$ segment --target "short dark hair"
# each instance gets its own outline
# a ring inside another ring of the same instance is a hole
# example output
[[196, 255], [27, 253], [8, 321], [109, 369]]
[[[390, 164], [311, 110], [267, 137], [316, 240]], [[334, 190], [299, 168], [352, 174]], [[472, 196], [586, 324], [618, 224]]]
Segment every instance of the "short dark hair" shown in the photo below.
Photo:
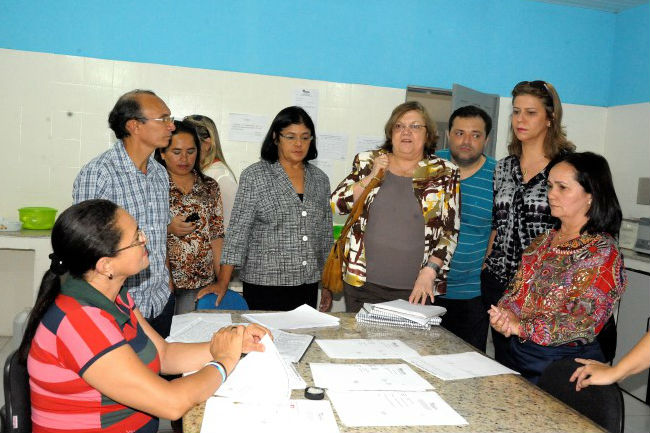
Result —
[[588, 221], [581, 229], [581, 233], [592, 233], [605, 232], [610, 234], [613, 238], [618, 238], [622, 217], [622, 213], [613, 184], [611, 172], [607, 161], [603, 156], [590, 152], [580, 152], [576, 153], [563, 153], [549, 163], [549, 169], [562, 162], [570, 164], [576, 171], [576, 180], [593, 199], [587, 213]]
[[153, 91], [147, 90], [136, 89], [122, 95], [118, 100], [109, 114], [108, 122], [110, 127], [113, 131], [118, 139], [122, 139], [129, 136], [130, 134], [126, 127], [126, 123], [132, 119], [136, 119], [142, 122], [144, 118], [141, 110], [141, 106], [137, 96], [144, 94], [155, 96], [157, 96]]
[[261, 151], [261, 158], [269, 162], [274, 162], [278, 161], [278, 151], [277, 142], [280, 132], [285, 128], [293, 124], [301, 124], [308, 128], [311, 132], [312, 138], [308, 151], [303, 161], [309, 161], [317, 158], [318, 154], [316, 144], [316, 133], [314, 124], [308, 113], [303, 108], [296, 106], [291, 106], [283, 109], [278, 113], [272, 122], [262, 144]]
[[458, 117], [463, 118], [469, 118], [480, 117], [484, 121], [485, 125], [485, 129], [486, 137], [489, 136], [492, 129], [492, 120], [488, 113], [479, 107], [471, 105], [468, 105], [457, 109], [452, 113], [449, 119], [448, 126], [448, 130], [451, 131], [454, 119]]
[[94, 269], [98, 260], [103, 257], [114, 257], [122, 235], [121, 231], [117, 226], [117, 212], [119, 208], [116, 204], [110, 201], [101, 199], [91, 199], [71, 206], [58, 217], [52, 229], [51, 236], [51, 241], [53, 253], [49, 256], [52, 262], [42, 279], [37, 299], [27, 322], [23, 338], [19, 350], [19, 356], [22, 362], [26, 360], [34, 336], [40, 322], [61, 291], [61, 275], [67, 273], [71, 276], [80, 279], [89, 271]]
[[385, 142], [379, 147], [391, 153], [393, 149], [392, 140], [392, 135], [394, 126], [403, 115], [410, 111], [417, 111], [423, 118], [426, 128], [426, 135], [424, 147], [424, 156], [428, 157], [434, 154], [438, 137], [436, 125], [423, 105], [417, 101], [407, 101], [394, 108], [389, 119], [384, 126]]
[[166, 168], [166, 164], [160, 153], [164, 153], [168, 150], [174, 135], [181, 133], [187, 133], [192, 137], [197, 150], [196, 151], [196, 157], [193, 170], [201, 180], [205, 180], [205, 176], [201, 169], [201, 140], [196, 127], [191, 123], [187, 121], [179, 121], [175, 120], [174, 123], [175, 129], [172, 133], [168, 146], [162, 149], [158, 148], [154, 151], [154, 159]]

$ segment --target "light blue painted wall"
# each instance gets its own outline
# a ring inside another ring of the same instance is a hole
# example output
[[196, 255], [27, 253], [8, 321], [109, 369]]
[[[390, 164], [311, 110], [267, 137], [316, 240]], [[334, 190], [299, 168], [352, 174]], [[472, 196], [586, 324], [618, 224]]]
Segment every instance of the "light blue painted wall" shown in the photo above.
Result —
[[[0, 13], [0, 47], [14, 49], [153, 63], [402, 88], [410, 84], [446, 88], [456, 82], [488, 92], [508, 95], [515, 82], [527, 79], [544, 79], [555, 84], [566, 103], [609, 106], [615, 38], [619, 36], [616, 14], [521, 0], [318, 0], [252, 0], [230, 1], [196, 0], [191, 2], [114, 0], [110, 2], [62, 0], [56, 2], [35, 0], [27, 2], [3, 1]], [[613, 89], [611, 94], [624, 101], [630, 97]]]
[[609, 99], [609, 105], [619, 105], [646, 102], [650, 102], [650, 5], [644, 5], [622, 12], [616, 16], [616, 28], [614, 44], [615, 48], [614, 52], [611, 85]]

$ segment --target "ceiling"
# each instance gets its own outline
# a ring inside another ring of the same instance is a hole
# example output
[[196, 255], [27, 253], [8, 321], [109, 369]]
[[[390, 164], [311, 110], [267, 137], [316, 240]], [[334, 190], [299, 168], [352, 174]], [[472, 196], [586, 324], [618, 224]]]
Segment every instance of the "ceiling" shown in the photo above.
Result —
[[578, 7], [583, 8], [599, 10], [613, 13], [617, 13], [634, 7], [649, 3], [649, 0], [532, 0], [536, 1], [561, 5]]

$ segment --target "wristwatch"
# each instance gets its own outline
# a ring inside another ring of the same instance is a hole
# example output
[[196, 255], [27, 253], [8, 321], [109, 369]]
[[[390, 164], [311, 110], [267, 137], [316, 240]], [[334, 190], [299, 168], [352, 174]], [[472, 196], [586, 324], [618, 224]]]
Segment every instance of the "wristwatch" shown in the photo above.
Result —
[[426, 267], [432, 268], [435, 272], [436, 276], [440, 273], [441, 269], [440, 265], [437, 264], [437, 263], [429, 261], [428, 260], [425, 266]]

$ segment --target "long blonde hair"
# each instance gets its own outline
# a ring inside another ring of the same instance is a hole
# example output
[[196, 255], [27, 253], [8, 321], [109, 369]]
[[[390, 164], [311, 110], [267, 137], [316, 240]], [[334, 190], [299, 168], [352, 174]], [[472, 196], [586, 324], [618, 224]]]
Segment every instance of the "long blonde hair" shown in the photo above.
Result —
[[209, 150], [202, 155], [201, 165], [201, 169], [204, 170], [212, 164], [217, 159], [222, 162], [235, 179], [234, 173], [226, 161], [223, 153], [217, 128], [212, 119], [203, 115], [194, 114], [185, 117], [183, 120], [188, 123], [194, 126], [200, 139], [202, 140], [210, 139], [211, 144]]

